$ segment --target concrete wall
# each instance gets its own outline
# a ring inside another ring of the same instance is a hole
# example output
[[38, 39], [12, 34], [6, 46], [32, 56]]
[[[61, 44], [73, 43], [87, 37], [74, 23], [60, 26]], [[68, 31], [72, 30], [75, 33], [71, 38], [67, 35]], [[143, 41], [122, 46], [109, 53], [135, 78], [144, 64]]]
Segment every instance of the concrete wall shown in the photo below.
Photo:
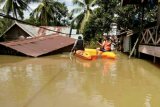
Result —
[[125, 36], [123, 39], [123, 52], [129, 52], [130, 50], [130, 37]]

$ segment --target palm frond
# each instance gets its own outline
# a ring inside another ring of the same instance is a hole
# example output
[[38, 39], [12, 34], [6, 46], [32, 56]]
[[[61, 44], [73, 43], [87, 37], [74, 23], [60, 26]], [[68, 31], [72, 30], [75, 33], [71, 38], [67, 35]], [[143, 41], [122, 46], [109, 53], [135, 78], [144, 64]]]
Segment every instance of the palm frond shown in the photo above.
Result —
[[81, 25], [82, 20], [83, 20], [85, 15], [84, 12], [81, 12], [79, 15], [72, 20], [73, 24], [75, 21], [77, 24], [77, 28], [79, 29]]
[[40, 5], [30, 14], [32, 17], [36, 17], [40, 22], [44, 22], [40, 24], [43, 24], [45, 21], [45, 25], [47, 25], [51, 23], [51, 22], [54, 23], [59, 24], [62, 18], [65, 17], [66, 17], [66, 15], [68, 11], [66, 6], [64, 5], [66, 4], [63, 4], [57, 1], [51, 1], [53, 2], [49, 1], [49, 2], [44, 0], [41, 4], [40, 2]]
[[94, 0], [83, 0], [85, 4], [89, 6], [93, 1]]
[[0, 4], [1, 3], [5, 2], [5, 0], [0, 0]]
[[92, 7], [96, 5], [98, 0], [93, 0], [90, 5]]
[[76, 8], [72, 10], [71, 9], [71, 13], [74, 13], [72, 14], [77, 13], [78, 13], [84, 10], [82, 9], [84, 8], [78, 7]]
[[23, 0], [27, 3], [36, 2], [42, 2], [42, 0]]
[[[23, 17], [23, 13], [22, 13], [24, 9], [25, 11], [28, 7], [28, 4], [23, 0], [7, 0], [3, 3], [5, 3], [3, 7], [3, 10], [7, 15], [12, 14], [13, 14], [13, 16], [17, 18], [18, 16], [19, 15], [22, 19]], [[4, 0], [0, 0], [2, 1]]]
[[74, 5], [78, 5], [80, 7], [85, 7], [85, 2], [83, 2], [80, 0], [73, 0], [73, 3]]

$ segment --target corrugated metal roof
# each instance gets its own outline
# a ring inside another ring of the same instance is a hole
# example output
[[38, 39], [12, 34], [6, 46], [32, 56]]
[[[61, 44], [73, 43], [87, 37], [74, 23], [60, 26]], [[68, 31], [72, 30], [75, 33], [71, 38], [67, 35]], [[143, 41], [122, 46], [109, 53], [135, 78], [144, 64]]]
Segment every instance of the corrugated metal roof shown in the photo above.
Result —
[[7, 42], [1, 42], [0, 45], [2, 45], [8, 47], [24, 54], [29, 56], [36, 57], [49, 53], [62, 48], [69, 46], [74, 44], [75, 41], [76, 40], [68, 37], [60, 36], [51, 35], [53, 36], [42, 36], [30, 39], [20, 40], [13, 41]]
[[[70, 27], [62, 26], [61, 27], [60, 26], [40, 26], [39, 30], [38, 30], [38, 34], [40, 37], [41, 35], [52, 35], [52, 34], [61, 34], [59, 32], [63, 33], [61, 35], [66, 36], [66, 35], [69, 35], [70, 32]], [[72, 29], [72, 33], [70, 34], [75, 35], [77, 30], [76, 29]], [[53, 30], [53, 31], [50, 31], [50, 30]], [[49, 29], [48, 31], [47, 29]], [[54, 32], [55, 31], [55, 32]]]
[[[1, 36], [8, 32], [12, 27], [16, 25], [20, 27], [22, 29], [28, 34], [31, 36], [29, 37], [34, 37], [39, 36], [46, 35], [61, 34], [63, 36], [68, 36], [70, 32], [70, 27], [64, 26], [42, 26], [38, 27], [34, 26], [21, 23], [17, 22], [16, 22], [8, 28]], [[71, 35], [76, 35], [77, 30], [76, 29], [72, 29], [72, 31]], [[63, 32], [65, 34], [62, 34]]]
[[37, 33], [39, 29], [39, 27], [34, 26], [20, 23], [16, 22], [15, 23], [20, 27], [31, 36], [37, 36]]
[[32, 37], [37, 35], [37, 33], [39, 29], [39, 27], [34, 26], [20, 23], [16, 21], [15, 22], [1, 35], [0, 36], [0, 37], [7, 33], [12, 27], [16, 25], [20, 27], [22, 29], [28, 34]]

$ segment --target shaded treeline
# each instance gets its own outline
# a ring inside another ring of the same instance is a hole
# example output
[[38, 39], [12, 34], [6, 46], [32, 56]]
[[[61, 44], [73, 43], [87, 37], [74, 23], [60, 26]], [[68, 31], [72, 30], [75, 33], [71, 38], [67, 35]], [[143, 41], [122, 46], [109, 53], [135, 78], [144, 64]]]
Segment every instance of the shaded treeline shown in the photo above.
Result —
[[[84, 35], [84, 39], [89, 42], [96, 39], [100, 37], [103, 32], [109, 32], [111, 23], [117, 23], [118, 27], [118, 29], [122, 29], [126, 30], [129, 29], [134, 30], [138, 30], [141, 24], [142, 18], [142, 9], [144, 6], [144, 20], [143, 18], [144, 25], [150, 25], [151, 21], [152, 23], [156, 21], [156, 14], [157, 8], [158, 6], [151, 3], [143, 5], [142, 4], [130, 5], [122, 6], [121, 1], [122, 0], [73, 0], [73, 5], [74, 3], [75, 7], [69, 14], [67, 7], [64, 3], [59, 2], [56, 0], [0, 0], [0, 4], [4, 4], [2, 9], [1, 12], [11, 16], [25, 21], [31, 23], [35, 25], [50, 26], [69, 26], [72, 24], [73, 28], [77, 28], [78, 29], [78, 33], [82, 33]], [[2, 34], [6, 28], [11, 25], [13, 21], [12, 21], [8, 19], [0, 18], [0, 33]], [[37, 2], [39, 4], [37, 8], [33, 11], [28, 5], [33, 2]], [[24, 11], [28, 11], [30, 13], [30, 17], [28, 19], [24, 18]]]

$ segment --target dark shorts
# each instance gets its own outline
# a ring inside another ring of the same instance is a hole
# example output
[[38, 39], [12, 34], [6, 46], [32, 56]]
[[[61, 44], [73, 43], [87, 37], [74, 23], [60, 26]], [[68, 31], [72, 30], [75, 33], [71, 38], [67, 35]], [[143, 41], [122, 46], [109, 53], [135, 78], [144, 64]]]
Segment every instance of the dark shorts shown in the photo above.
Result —
[[110, 51], [112, 50], [105, 50], [104, 48], [100, 48], [100, 51], [105, 52]]
[[107, 51], [103, 48], [100, 48], [100, 51], [105, 52]]

